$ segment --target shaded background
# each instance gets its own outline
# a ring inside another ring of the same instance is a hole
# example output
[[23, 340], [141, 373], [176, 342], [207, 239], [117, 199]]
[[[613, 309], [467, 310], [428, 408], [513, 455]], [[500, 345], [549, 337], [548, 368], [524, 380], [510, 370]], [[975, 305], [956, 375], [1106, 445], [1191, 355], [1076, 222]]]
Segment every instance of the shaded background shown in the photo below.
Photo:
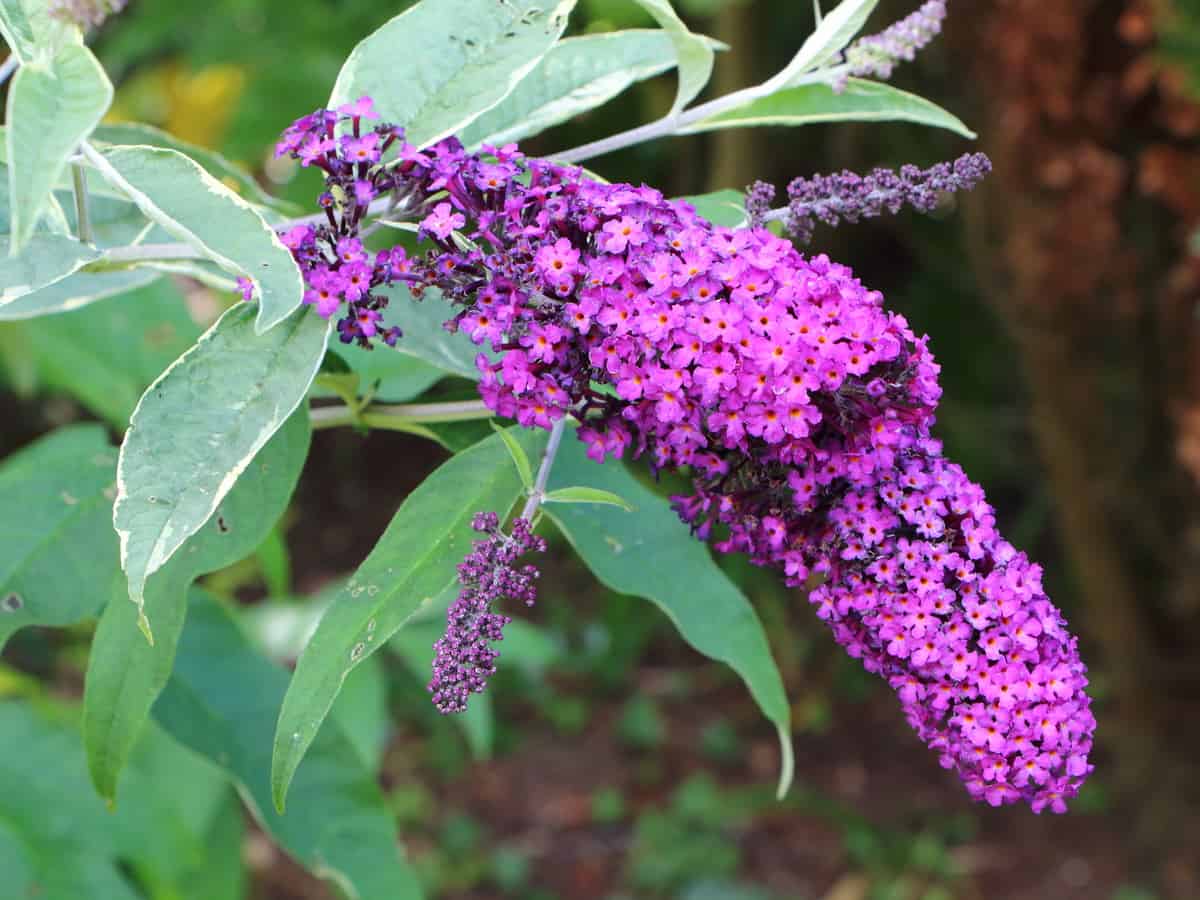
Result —
[[[497, 687], [496, 755], [474, 760], [455, 727], [432, 712], [420, 681], [401, 669], [389, 672], [394, 729], [383, 774], [402, 833], [435, 898], [763, 900], [889, 898], [1114, 898], [1200, 898], [1200, 507], [1200, 319], [1200, 0], [961, 0], [952, 6], [947, 35], [895, 79], [947, 107], [977, 130], [997, 169], [985, 186], [925, 219], [908, 215], [835, 231], [819, 229], [813, 247], [848, 263], [933, 341], [946, 387], [939, 427], [951, 455], [987, 488], [1007, 537], [1047, 567], [1047, 586], [1080, 634], [1093, 671], [1100, 726], [1097, 771], [1066, 818], [976, 807], [907, 729], [893, 695], [841, 655], [801, 598], [737, 560], [723, 560], [760, 609], [795, 706], [798, 786], [782, 805], [770, 797], [777, 763], [774, 735], [730, 672], [696, 658], [646, 603], [605, 593], [562, 546], [553, 546], [535, 619], [553, 634], [558, 649], [537, 664], [511, 665]], [[135, 0], [94, 41], [119, 90], [115, 111], [220, 150], [254, 170], [273, 191], [308, 206], [317, 188], [312, 176], [270, 161], [268, 146], [286, 123], [322, 104], [347, 52], [403, 5], [375, 0]], [[954, 135], [897, 124], [742, 131], [657, 142], [592, 162], [605, 176], [689, 194], [835, 169], [936, 162], [972, 148]], [[445, 457], [438, 447], [401, 435], [320, 432], [287, 524], [294, 591], [315, 593], [358, 565], [407, 492]], [[796, 0], [679, 0], [692, 25], [734, 45], [719, 61], [712, 91], [725, 92], [771, 75], [812, 27], [810, 4]], [[1, 452], [86, 413], [18, 353], [4, 353]], [[526, 146], [533, 153], [560, 150], [661, 114], [675, 89], [669, 74]], [[11, 643], [4, 660], [77, 691], [85, 634], [24, 633]], [[252, 831], [245, 850], [256, 898], [326, 898], [324, 889]], [[628, 0], [581, 0], [576, 30], [651, 25]], [[209, 578], [210, 589], [257, 603], [270, 576], [260, 559]], [[880, 27], [917, 4], [884, 0], [873, 22]], [[192, 314], [211, 315], [216, 304], [192, 288]], [[5, 325], [0, 352], [21, 339]]]

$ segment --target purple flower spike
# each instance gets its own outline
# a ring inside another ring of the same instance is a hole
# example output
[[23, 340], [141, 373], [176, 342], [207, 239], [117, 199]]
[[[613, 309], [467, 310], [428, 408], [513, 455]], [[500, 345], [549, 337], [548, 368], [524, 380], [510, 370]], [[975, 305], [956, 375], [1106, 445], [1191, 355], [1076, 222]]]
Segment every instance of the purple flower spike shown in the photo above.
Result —
[[[935, 209], [941, 194], [972, 189], [991, 171], [991, 162], [984, 153], [962, 155], [952, 163], [943, 162], [924, 170], [912, 165], [902, 167], [898, 172], [881, 168], [864, 177], [850, 171], [834, 174], [795, 179], [788, 186], [789, 204], [785, 220], [789, 233], [802, 244], [811, 241], [817, 220], [836, 227], [841, 221], [853, 223], [888, 212], [894, 215], [907, 205], [925, 213]], [[755, 211], [747, 201], [748, 211], [752, 217]]]
[[844, 89], [847, 77], [873, 77], [883, 80], [890, 78], [895, 67], [901, 61], [912, 62], [916, 54], [940, 34], [947, 12], [945, 0], [928, 0], [917, 10], [880, 33], [859, 39], [844, 53], [848, 70], [834, 86], [837, 91]]
[[458, 578], [462, 590], [447, 612], [447, 630], [436, 644], [432, 679], [428, 686], [434, 705], [445, 714], [465, 711], [470, 694], [484, 692], [489, 678], [496, 673], [495, 662], [500, 653], [491, 645], [503, 639], [503, 628], [512, 619], [493, 611], [493, 606], [504, 598], [520, 600], [531, 606], [535, 602], [538, 571], [534, 565], [514, 566], [515, 560], [529, 552], [545, 552], [546, 546], [543, 539], [531, 533], [528, 520], [517, 518], [509, 535], [500, 531], [496, 513], [477, 513], [471, 527], [487, 535], [486, 539], [475, 542], [472, 551], [458, 567]]

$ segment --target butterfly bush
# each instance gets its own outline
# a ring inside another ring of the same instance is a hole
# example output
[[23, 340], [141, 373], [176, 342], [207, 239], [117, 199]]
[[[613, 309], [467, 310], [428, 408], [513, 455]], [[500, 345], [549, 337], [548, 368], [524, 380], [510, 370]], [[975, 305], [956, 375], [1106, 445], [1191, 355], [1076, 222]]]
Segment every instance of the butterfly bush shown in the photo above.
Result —
[[[488, 408], [525, 426], [546, 428], [569, 414], [592, 459], [644, 455], [655, 470], [687, 470], [692, 489], [673, 504], [698, 537], [781, 571], [788, 585], [807, 590], [809, 601], [843, 648], [895, 689], [910, 725], [977, 798], [996, 806], [1021, 801], [1061, 813], [1088, 773], [1093, 730], [1086, 671], [1062, 615], [1044, 594], [1040, 568], [1002, 538], [983, 490], [947, 459], [931, 431], [942, 388], [928, 342], [844, 266], [822, 255], [807, 257], [765, 227], [719, 228], [651, 187], [595, 182], [580, 170], [525, 157], [512, 145], [469, 154], [454, 137], [418, 151], [391, 125], [361, 131], [372, 110], [367, 100], [300, 119], [285, 135], [278, 150], [325, 170], [324, 223], [300, 226], [285, 236], [310, 285], [306, 301], [337, 322], [342, 341], [394, 343], [400, 330], [380, 323], [387, 299], [376, 288], [398, 282], [418, 300], [441, 295], [453, 311], [445, 326], [479, 344], [480, 393]], [[510, 568], [518, 554], [540, 547], [522, 519], [506, 537], [492, 515], [475, 524], [489, 534], [459, 570], [464, 592], [452, 607], [430, 687], [440, 710], [458, 711], [494, 670], [494, 648], [506, 620], [490, 611], [501, 595], [532, 599], [532, 570]], [[942, 171], [794, 184], [785, 217], [850, 218], [845, 204], [866, 202], [869, 210], [906, 200], [922, 208], [937, 189], [969, 187], [986, 172], [986, 159], [974, 156]], [[399, 248], [367, 254], [358, 231], [371, 204], [415, 223], [424, 251], [411, 255]], [[769, 202], [761, 187], [750, 205]]]

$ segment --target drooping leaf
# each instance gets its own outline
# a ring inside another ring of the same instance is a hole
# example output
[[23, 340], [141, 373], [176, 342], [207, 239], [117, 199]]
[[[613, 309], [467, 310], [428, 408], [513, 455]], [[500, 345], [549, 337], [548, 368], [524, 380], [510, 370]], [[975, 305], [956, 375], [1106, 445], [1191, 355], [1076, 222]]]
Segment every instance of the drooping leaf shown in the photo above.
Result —
[[76, 310], [95, 302], [149, 285], [161, 277], [159, 272], [148, 269], [134, 269], [99, 273], [77, 272], [21, 296], [7, 303], [0, 303], [0, 322], [30, 319]]
[[302, 278], [290, 252], [256, 209], [185, 155], [174, 150], [144, 146], [112, 146], [90, 159], [107, 181], [128, 194], [145, 215], [175, 237], [191, 245], [228, 272], [251, 279], [258, 302], [257, 331], [262, 334], [282, 322], [300, 306], [303, 294]]
[[16, 328], [33, 355], [39, 379], [44, 386], [67, 391], [93, 413], [109, 421], [116, 429], [123, 429], [144, 389], [175, 359], [195, 342], [201, 331], [188, 312], [181, 292], [169, 280], [159, 279], [151, 285], [95, 305], [61, 315], [2, 327]]
[[655, 76], [674, 67], [677, 54], [670, 33], [661, 30], [636, 29], [623, 31], [572, 37], [559, 41], [505, 99], [461, 131], [458, 136], [469, 149], [486, 143], [498, 146], [538, 134], [546, 129], [606, 103], [635, 83]]
[[[504, 515], [521, 494], [522, 484], [502, 440], [496, 434], [445, 462], [404, 501], [382, 538], [326, 613], [298, 663], [277, 724], [271, 782], [276, 805], [281, 808], [294, 774], [330, 709], [347, 674], [453, 583], [457, 565], [468, 551], [474, 534], [469, 523], [476, 512], [491, 511]], [[548, 437], [543, 431], [521, 431], [516, 435], [528, 454], [539, 455]]]
[[746, 597], [713, 562], [705, 545], [693, 538], [666, 501], [642, 485], [621, 464], [598, 465], [588, 459], [581, 442], [566, 440], [560, 450], [549, 486], [586, 484], [627, 498], [636, 508], [635, 514], [613, 507], [552, 506], [545, 510], [600, 581], [617, 592], [648, 598], [666, 614], [685, 640], [702, 654], [730, 666], [744, 681], [758, 705], [779, 732], [783, 759], [780, 789], [785, 790], [791, 779], [792, 759], [789, 705], [760, 620]]
[[348, 57], [336, 81], [329, 104], [332, 108], [369, 94], [383, 119], [405, 126], [407, 141], [423, 147], [458, 131], [505, 98], [537, 64], [563, 32], [575, 0], [423, 0], [391, 20], [361, 42]]
[[634, 0], [637, 4], [645, 9], [653, 17], [669, 36], [675, 49], [679, 80], [677, 94], [671, 109], [672, 114], [680, 112], [701, 92], [711, 77], [715, 55], [713, 42], [708, 38], [691, 32], [675, 11], [669, 0]]
[[5, 459], [0, 468], [0, 649], [18, 629], [31, 625], [68, 626], [93, 615], [107, 602], [118, 566], [116, 541], [109, 525], [115, 481], [116, 453], [100, 425], [81, 425], [62, 428]]
[[128, 577], [131, 600], [141, 608], [146, 578], [169, 560], [187, 538], [208, 521], [247, 465], [303, 400], [324, 354], [330, 324], [305, 307], [267, 334], [256, 334], [253, 308], [242, 304], [231, 309], [146, 391], [134, 412], [120, 454], [114, 524], [121, 539], [122, 565]]
[[14, 255], [24, 247], [47, 206], [51, 192], [65, 169], [69, 158], [98, 123], [112, 101], [113, 87], [102, 67], [88, 48], [81, 44], [67, 43], [47, 63], [33, 62], [20, 66], [14, 76], [7, 96], [6, 135], [11, 213], [10, 254]]
[[0, 314], [12, 302], [63, 280], [100, 256], [100, 251], [67, 235], [39, 232], [32, 235], [23, 248], [19, 256], [8, 255], [8, 238], [0, 239], [0, 288]]
[[958, 118], [935, 104], [918, 96], [881, 83], [851, 78], [843, 92], [837, 94], [829, 85], [818, 83], [786, 89], [741, 107], [707, 118], [681, 129], [681, 133], [693, 133], [729, 128], [759, 126], [798, 126], [824, 122], [851, 121], [903, 121], [950, 130], [964, 137], [973, 139], [976, 135]]
[[170, 149], [186, 155], [203, 167], [212, 177], [253, 203], [285, 209], [292, 213], [290, 205], [274, 197], [262, 188], [252, 175], [218, 153], [208, 148], [184, 141], [165, 131], [142, 123], [123, 122], [100, 125], [93, 134], [97, 140], [109, 144], [150, 146]]
[[274, 840], [315, 874], [334, 882], [353, 899], [417, 900], [421, 895], [418, 881], [399, 853], [395, 825], [371, 771], [363, 766], [336, 719], [320, 732], [305, 765], [297, 774], [292, 806], [287, 817], [276, 813], [270, 796], [271, 724], [287, 685], [287, 674], [253, 649], [229, 613], [201, 591], [194, 590], [173, 676], [154, 708], [154, 718], [180, 742], [221, 765], [237, 780], [256, 818]]
[[791, 86], [796, 78], [828, 63], [847, 46], [863, 27], [867, 19], [878, 4], [878, 0], [844, 0], [822, 18], [820, 24], [806, 40], [788, 65], [767, 83], [781, 88]]
[[[115, 584], [93, 640], [85, 683], [84, 732], [90, 772], [97, 791], [109, 800], [116, 796], [118, 777], [144, 725], [152, 705], [171, 675], [177, 643], [186, 617], [188, 586], [199, 576], [228, 566], [253, 553], [286, 509], [308, 452], [310, 429], [306, 410], [297, 410], [259, 453], [220, 505], [216, 516], [186, 542], [178, 555], [146, 583], [146, 604], [155, 622], [155, 644], [149, 644], [137, 629], [137, 608], [129, 602], [123, 577], [109, 578]], [[112, 534], [113, 574], [118, 574], [115, 538]]]

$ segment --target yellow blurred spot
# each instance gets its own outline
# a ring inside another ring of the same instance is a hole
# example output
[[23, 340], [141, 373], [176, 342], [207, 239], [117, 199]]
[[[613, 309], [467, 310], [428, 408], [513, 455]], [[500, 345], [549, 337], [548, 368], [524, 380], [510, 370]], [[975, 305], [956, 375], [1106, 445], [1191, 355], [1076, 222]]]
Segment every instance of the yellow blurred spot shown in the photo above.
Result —
[[192, 71], [175, 59], [136, 74], [121, 86], [108, 117], [110, 121], [141, 121], [156, 125], [181, 139], [207, 147], [216, 146], [224, 136], [234, 109], [245, 87], [246, 75], [242, 67], [231, 64], [215, 65]]

